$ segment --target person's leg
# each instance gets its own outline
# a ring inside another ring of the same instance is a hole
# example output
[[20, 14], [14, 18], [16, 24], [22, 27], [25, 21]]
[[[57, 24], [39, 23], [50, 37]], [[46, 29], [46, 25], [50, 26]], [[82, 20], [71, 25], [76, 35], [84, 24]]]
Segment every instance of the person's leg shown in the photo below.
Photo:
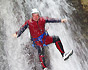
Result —
[[62, 56], [64, 59], [65, 60], [69, 58], [69, 56], [73, 54], [73, 50], [71, 50], [67, 53], [65, 53], [63, 46], [61, 42], [61, 41], [58, 36], [52, 36], [54, 37], [48, 36], [46, 38], [45, 44], [47, 45], [51, 43], [55, 43], [55, 44], [57, 48], [60, 52]]
[[38, 51], [39, 59], [41, 63], [43, 69], [46, 68], [45, 60], [44, 55], [44, 48], [39, 46], [36, 47]]
[[63, 57], [64, 52], [65, 54], [62, 43], [61, 42], [61, 41], [58, 36], [52, 36], [54, 37], [50, 36], [47, 36], [45, 42], [46, 46], [47, 45], [51, 43], [55, 43], [55, 44], [57, 48], [60, 52]]
[[62, 44], [61, 41], [58, 36], [53, 36], [53, 44], [54, 42], [57, 48], [60, 52], [62, 56], [63, 56], [65, 52]]

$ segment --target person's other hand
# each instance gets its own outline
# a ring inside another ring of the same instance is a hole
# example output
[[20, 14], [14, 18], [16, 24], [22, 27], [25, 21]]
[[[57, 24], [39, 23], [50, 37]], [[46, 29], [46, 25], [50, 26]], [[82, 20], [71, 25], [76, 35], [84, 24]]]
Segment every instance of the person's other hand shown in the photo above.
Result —
[[63, 23], [67, 22], [67, 19], [63, 19], [62, 18], [61, 23]]
[[13, 37], [17, 38], [17, 34], [15, 34], [17, 33], [13, 34]]

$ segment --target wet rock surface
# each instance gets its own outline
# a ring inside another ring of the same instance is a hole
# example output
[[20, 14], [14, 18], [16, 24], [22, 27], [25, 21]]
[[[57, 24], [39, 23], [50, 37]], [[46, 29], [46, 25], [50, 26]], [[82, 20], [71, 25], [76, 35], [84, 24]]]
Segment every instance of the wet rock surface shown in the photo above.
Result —
[[[87, 4], [88, 0], [67, 0], [68, 4], [71, 6], [75, 8], [75, 9], [72, 14], [73, 16], [74, 14], [74, 18], [78, 20], [76, 21], [80, 22], [75, 24], [78, 25], [80, 27], [81, 31], [81, 33], [84, 38], [81, 39], [81, 37], [79, 38], [83, 41], [86, 41], [86, 45], [88, 48], [88, 42], [87, 44], [88, 40], [88, 10], [87, 12], [88, 8], [87, 5], [88, 7], [88, 2]], [[86, 5], [86, 8], [83, 7]]]

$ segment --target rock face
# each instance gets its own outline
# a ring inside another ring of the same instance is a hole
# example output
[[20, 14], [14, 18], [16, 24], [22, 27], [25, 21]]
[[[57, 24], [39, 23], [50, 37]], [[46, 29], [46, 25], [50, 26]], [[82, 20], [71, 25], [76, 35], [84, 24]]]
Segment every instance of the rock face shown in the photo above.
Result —
[[69, 4], [70, 2], [70, 5], [76, 8], [75, 13], [76, 14], [82, 17], [78, 17], [81, 19], [85, 19], [83, 21], [84, 23], [88, 23], [88, 16], [87, 18], [88, 14], [88, 0], [70, 0], [72, 1], [68, 0], [67, 0], [68, 2]]
[[[66, 1], [70, 4], [69, 5], [73, 6], [76, 10], [74, 10], [73, 15], [75, 16], [75, 20], [76, 19], [81, 23], [78, 24], [77, 22], [78, 27], [79, 25], [81, 29], [81, 33], [84, 37], [86, 41], [87, 42], [88, 40], [88, 0], [70, 0]], [[86, 42], [87, 46], [88, 44]], [[83, 38], [83, 40], [84, 40], [84, 39]]]

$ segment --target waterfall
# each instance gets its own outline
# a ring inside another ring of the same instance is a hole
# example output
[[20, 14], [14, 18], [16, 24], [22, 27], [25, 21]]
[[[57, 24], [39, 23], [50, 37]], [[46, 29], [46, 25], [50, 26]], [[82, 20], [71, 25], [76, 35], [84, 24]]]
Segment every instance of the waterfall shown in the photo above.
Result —
[[[40, 10], [41, 17], [42, 16], [48, 16], [48, 17], [61, 19], [65, 18], [68, 20], [67, 23], [52, 23], [46, 24], [46, 27], [49, 27], [48, 31], [50, 36], [56, 35], [54, 36], [59, 36], [63, 44], [65, 52], [67, 52], [72, 49], [73, 49], [74, 52], [72, 56], [66, 61], [65, 62], [61, 56], [60, 52], [56, 49], [55, 44], [51, 44], [47, 47], [49, 47], [48, 51], [50, 52], [49, 60], [50, 58], [50, 66], [51, 70], [87, 70], [88, 68], [88, 56], [86, 56], [88, 52], [85, 43], [86, 42], [82, 40], [83, 38], [83, 37], [80, 32], [80, 26], [77, 25], [77, 23], [82, 23], [75, 19], [76, 18], [72, 14], [75, 9], [75, 8], [70, 6], [66, 1], [67, 0], [20, 0], [0, 0], [0, 36], [0, 47], [1, 45], [0, 52], [0, 60], [1, 58], [0, 65], [0, 70], [35, 70], [35, 69], [36, 64], [39, 68], [40, 69], [36, 69], [37, 70], [41, 69], [40, 63], [38, 62], [37, 51], [36, 49], [31, 46], [30, 35], [28, 28], [19, 38], [14, 38], [13, 35], [17, 30], [19, 30], [22, 25], [27, 20], [31, 17], [31, 10], [32, 8], [36, 8]], [[24, 48], [26, 47], [29, 48], [29, 49]], [[36, 57], [36, 61], [35, 59]]]

